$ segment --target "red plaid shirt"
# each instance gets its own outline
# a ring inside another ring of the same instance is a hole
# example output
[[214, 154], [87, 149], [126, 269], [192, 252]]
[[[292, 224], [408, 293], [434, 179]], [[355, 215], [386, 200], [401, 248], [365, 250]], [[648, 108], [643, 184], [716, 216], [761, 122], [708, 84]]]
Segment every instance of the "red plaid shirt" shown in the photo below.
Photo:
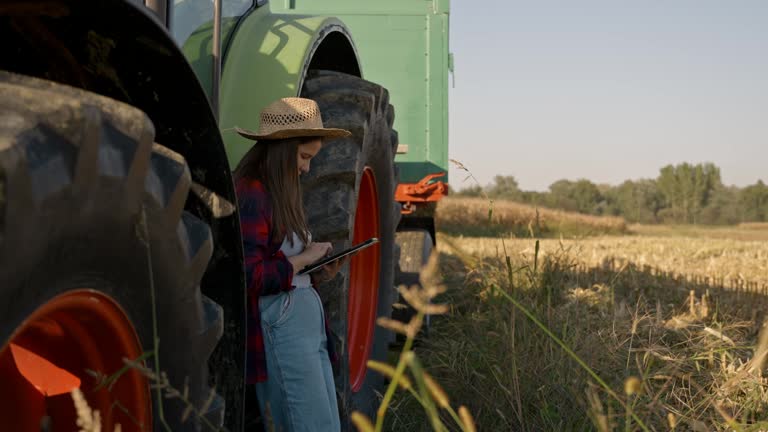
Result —
[[[238, 198], [241, 229], [243, 240], [247, 298], [247, 339], [246, 382], [250, 384], [267, 381], [267, 373], [264, 342], [261, 324], [259, 305], [259, 297], [278, 294], [282, 291], [289, 291], [295, 288], [292, 284], [294, 268], [280, 249], [283, 239], [272, 237], [272, 204], [271, 199], [262, 182], [251, 179], [239, 179], [236, 184], [236, 193]], [[328, 350], [331, 361], [336, 362], [334, 347], [326, 318], [326, 332], [328, 339]]]

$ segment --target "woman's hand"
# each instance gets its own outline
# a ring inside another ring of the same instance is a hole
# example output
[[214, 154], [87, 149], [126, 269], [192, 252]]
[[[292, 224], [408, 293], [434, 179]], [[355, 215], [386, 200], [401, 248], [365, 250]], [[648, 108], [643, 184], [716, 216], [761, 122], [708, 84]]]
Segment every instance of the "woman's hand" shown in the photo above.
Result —
[[325, 282], [334, 278], [348, 258], [346, 257], [340, 259], [326, 265], [316, 272], [312, 273], [312, 277], [313, 283], [320, 283]]
[[307, 266], [327, 256], [333, 248], [330, 242], [312, 242], [307, 245], [302, 253], [288, 258], [294, 269], [294, 275]]
[[309, 261], [308, 265], [309, 264], [313, 263], [329, 255], [332, 249], [332, 244], [328, 242], [313, 242], [308, 245], [300, 255], [305, 255]]

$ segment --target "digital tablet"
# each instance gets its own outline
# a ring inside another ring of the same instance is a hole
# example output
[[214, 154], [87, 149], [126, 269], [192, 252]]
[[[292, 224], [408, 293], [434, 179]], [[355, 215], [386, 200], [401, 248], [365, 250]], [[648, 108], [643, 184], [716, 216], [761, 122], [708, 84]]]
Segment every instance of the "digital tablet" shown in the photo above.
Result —
[[333, 255], [327, 257], [305, 267], [296, 274], [298, 275], [302, 275], [314, 272], [315, 271], [332, 262], [344, 257], [358, 252], [379, 242], [378, 238], [373, 237], [357, 245]]

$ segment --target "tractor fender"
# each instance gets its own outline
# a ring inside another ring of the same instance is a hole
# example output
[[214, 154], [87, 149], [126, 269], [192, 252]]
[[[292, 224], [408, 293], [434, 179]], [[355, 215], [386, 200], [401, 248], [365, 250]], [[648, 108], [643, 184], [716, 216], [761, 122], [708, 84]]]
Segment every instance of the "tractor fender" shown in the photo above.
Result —
[[241, 137], [233, 131], [235, 126], [254, 130], [259, 128], [258, 113], [270, 102], [283, 97], [294, 97], [300, 94], [308, 69], [321, 69], [332, 70], [362, 77], [357, 52], [347, 27], [336, 17], [308, 16], [270, 13], [269, 4], [254, 10], [239, 23], [226, 48], [224, 59], [220, 97], [220, 126], [230, 164], [233, 168], [252, 145], [253, 141]]
[[228, 196], [225, 184], [229, 181], [216, 173], [227, 168], [222, 163], [224, 152], [210, 105], [197, 77], [168, 32], [148, 9], [123, 0], [101, 0], [97, 2], [85, 2], [77, 0], [59, 0], [47, 2], [13, 2], [0, 8], [0, 34], [4, 43], [0, 46], [0, 69], [53, 81], [80, 88], [127, 103], [144, 111], [155, 125], [156, 141], [186, 157], [192, 171], [211, 173], [204, 179], [200, 176], [194, 180], [223, 196]]

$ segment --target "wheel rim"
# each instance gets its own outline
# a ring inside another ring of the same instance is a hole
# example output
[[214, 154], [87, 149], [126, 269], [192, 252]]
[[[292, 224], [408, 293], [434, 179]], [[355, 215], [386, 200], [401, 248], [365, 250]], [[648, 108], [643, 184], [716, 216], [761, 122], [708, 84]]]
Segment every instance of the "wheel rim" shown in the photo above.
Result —
[[100, 413], [102, 430], [112, 430], [119, 423], [123, 431], [145, 430], [151, 427], [151, 398], [147, 380], [137, 370], [129, 368], [110, 385], [98, 387], [99, 379], [93, 376], [93, 371], [108, 376], [115, 374], [125, 366], [124, 359], [138, 359], [142, 352], [136, 331], [125, 313], [114, 300], [100, 292], [88, 289], [77, 289], [55, 297], [40, 307], [19, 326], [0, 351], [0, 392], [0, 418], [11, 421], [10, 430], [40, 430], [41, 417], [48, 415], [52, 421], [51, 430], [60, 431], [77, 430], [74, 404], [66, 389], [59, 392], [63, 394], [45, 396], [46, 391], [29, 375], [39, 363], [28, 363], [29, 357], [18, 356], [21, 351], [28, 351], [63, 370], [60, 377], [48, 377], [50, 381], [65, 380], [65, 375], [75, 375], [80, 380], [80, 388], [90, 407]]
[[[360, 252], [350, 259], [350, 279], [348, 313], [348, 349], [350, 369], [350, 383], [353, 391], [359, 391], [363, 384], [367, 369], [367, 362], [372, 347], [376, 314], [377, 313], [379, 284], [381, 249], [379, 243]], [[379, 236], [379, 210], [375, 176], [372, 170], [366, 166], [363, 172], [358, 198], [355, 220], [353, 243], [357, 244], [369, 238]]]

